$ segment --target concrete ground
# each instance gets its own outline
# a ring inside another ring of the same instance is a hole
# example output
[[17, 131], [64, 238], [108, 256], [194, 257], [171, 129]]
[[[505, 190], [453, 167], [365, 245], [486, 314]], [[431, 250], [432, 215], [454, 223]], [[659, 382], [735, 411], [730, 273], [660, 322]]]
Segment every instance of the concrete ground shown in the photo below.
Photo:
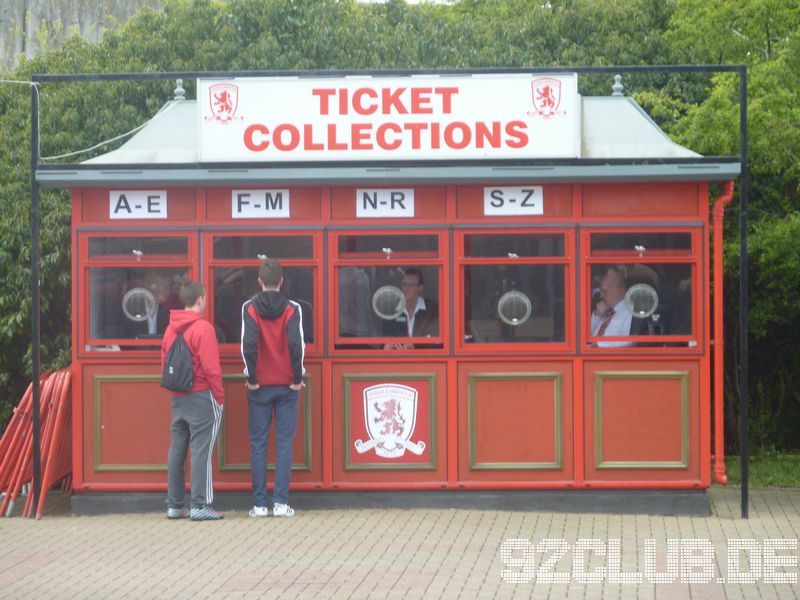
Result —
[[[244, 510], [227, 512], [222, 522], [167, 521], [162, 513], [73, 517], [66, 497], [49, 497], [45, 516], [37, 521], [13, 517], [0, 519], [0, 598], [197, 598], [599, 598], [715, 599], [720, 598], [800, 598], [798, 543], [800, 536], [800, 489], [751, 489], [750, 519], [740, 519], [739, 488], [711, 488], [712, 516], [694, 517], [450, 509], [393, 509], [304, 510], [299, 504], [294, 519], [251, 519]], [[647, 557], [655, 547], [655, 567]], [[736, 543], [749, 551], [735, 552]], [[730, 583], [738, 576], [744, 583]]]

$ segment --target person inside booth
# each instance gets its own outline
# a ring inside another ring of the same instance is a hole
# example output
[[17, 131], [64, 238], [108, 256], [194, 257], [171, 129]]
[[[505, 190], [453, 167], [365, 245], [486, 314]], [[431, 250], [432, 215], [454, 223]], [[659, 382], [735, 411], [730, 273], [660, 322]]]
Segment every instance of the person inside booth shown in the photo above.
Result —
[[[624, 272], [618, 267], [610, 266], [606, 271], [599, 283], [599, 288], [593, 295], [593, 311], [591, 317], [591, 332], [593, 337], [614, 336], [626, 336], [630, 335], [633, 318], [633, 313], [625, 301], [625, 296], [628, 288]], [[633, 344], [625, 341], [600, 341], [593, 344], [597, 347], [627, 347]]]
[[[395, 319], [383, 321], [382, 334], [386, 337], [435, 337], [439, 335], [439, 310], [438, 303], [434, 300], [424, 297], [423, 292], [424, 281], [421, 269], [412, 267], [404, 270], [401, 281], [401, 288], [404, 299], [402, 306], [402, 311]], [[441, 344], [416, 344], [409, 342], [405, 343], [388, 343], [384, 345], [384, 349], [435, 348], [440, 348]]]

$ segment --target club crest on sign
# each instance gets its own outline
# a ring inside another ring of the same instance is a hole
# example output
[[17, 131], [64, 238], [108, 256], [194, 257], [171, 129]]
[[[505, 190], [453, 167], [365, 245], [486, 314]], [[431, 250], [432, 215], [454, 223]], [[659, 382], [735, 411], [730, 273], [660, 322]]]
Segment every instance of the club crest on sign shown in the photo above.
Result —
[[381, 384], [367, 387], [363, 392], [363, 401], [365, 424], [370, 440], [355, 440], [354, 447], [360, 455], [372, 449], [379, 456], [385, 458], [398, 458], [403, 456], [406, 450], [420, 456], [426, 448], [425, 441], [412, 442], [410, 439], [414, 431], [418, 404], [418, 393], [416, 389], [400, 384]]
[[238, 99], [239, 89], [237, 85], [228, 83], [217, 83], [209, 87], [209, 100], [212, 117], [206, 117], [206, 120], [215, 120], [218, 122], [226, 123], [232, 121], [235, 117], [238, 106]]
[[561, 81], [551, 77], [542, 77], [534, 79], [531, 83], [532, 87], [532, 95], [534, 110], [529, 114], [538, 116], [547, 119], [557, 116], [564, 115], [565, 111], [558, 111], [561, 100]]

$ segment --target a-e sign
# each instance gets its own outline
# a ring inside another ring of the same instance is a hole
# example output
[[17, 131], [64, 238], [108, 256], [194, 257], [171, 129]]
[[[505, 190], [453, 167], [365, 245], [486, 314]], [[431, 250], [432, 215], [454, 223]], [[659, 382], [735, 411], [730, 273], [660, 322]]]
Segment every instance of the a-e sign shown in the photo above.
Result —
[[111, 190], [109, 194], [109, 219], [167, 219], [167, 190], [137, 190], [119, 191]]

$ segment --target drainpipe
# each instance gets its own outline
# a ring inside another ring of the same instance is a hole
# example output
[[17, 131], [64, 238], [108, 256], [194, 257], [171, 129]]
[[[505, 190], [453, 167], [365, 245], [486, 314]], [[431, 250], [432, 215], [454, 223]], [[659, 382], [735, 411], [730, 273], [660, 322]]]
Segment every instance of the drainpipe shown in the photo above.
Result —
[[714, 480], [720, 484], [727, 484], [724, 459], [724, 383], [723, 360], [724, 356], [723, 311], [723, 221], [725, 206], [732, 201], [734, 188], [733, 180], [724, 183], [722, 195], [716, 198], [713, 207], [713, 236], [714, 240], [713, 259], [714, 283], [714, 335], [712, 341], [714, 352], [713, 370], [714, 374], [714, 439], [713, 468]]

